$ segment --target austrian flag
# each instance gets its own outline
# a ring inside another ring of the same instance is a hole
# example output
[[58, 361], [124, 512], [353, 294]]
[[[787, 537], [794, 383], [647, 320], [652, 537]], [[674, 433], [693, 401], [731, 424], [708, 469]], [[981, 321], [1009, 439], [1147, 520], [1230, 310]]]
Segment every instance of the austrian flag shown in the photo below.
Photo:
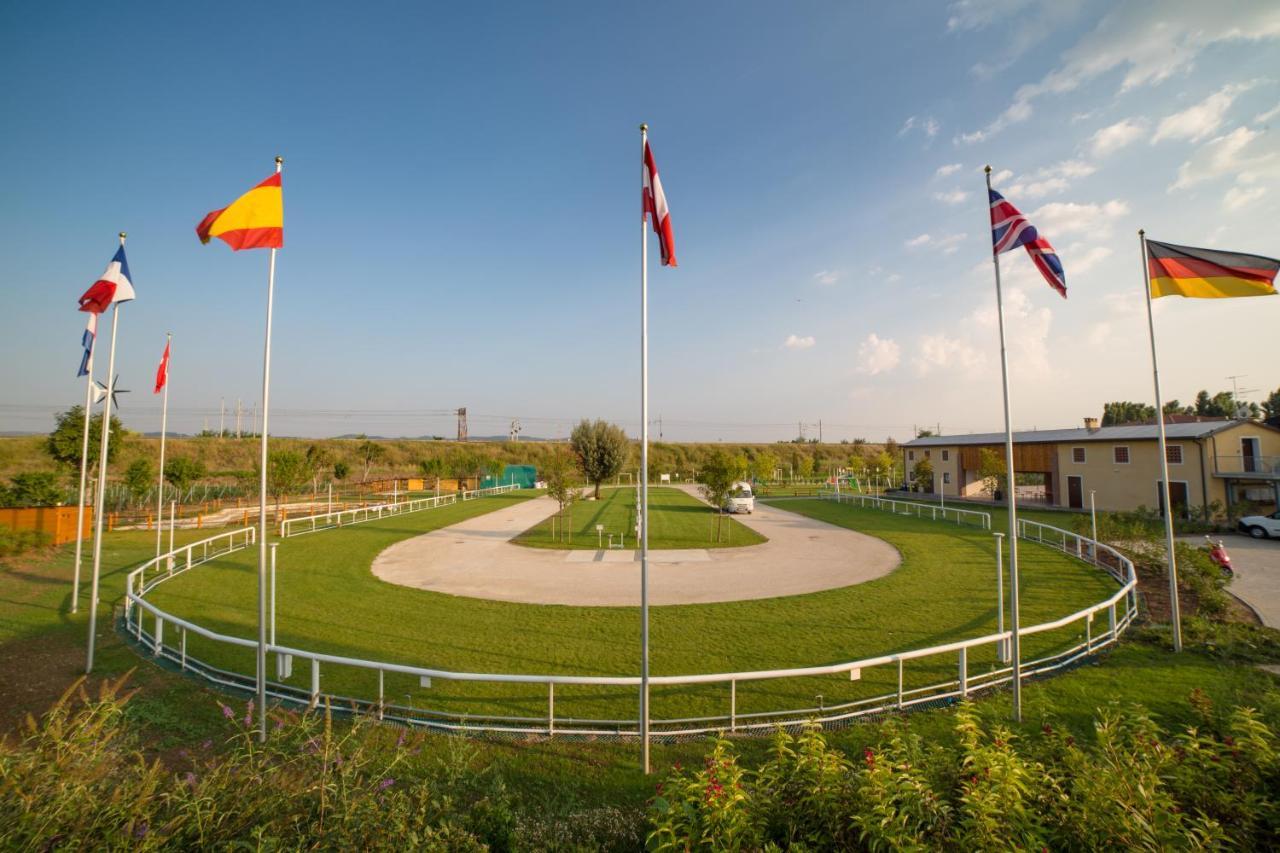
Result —
[[677, 267], [674, 251], [673, 232], [667, 204], [651, 149], [646, 139], [643, 156], [642, 219], [647, 219], [652, 214], [652, 226], [659, 239], [662, 265]]
[[123, 245], [118, 250], [102, 275], [79, 299], [79, 310], [96, 314], [104, 313], [112, 304], [129, 301], [136, 299], [131, 279]]

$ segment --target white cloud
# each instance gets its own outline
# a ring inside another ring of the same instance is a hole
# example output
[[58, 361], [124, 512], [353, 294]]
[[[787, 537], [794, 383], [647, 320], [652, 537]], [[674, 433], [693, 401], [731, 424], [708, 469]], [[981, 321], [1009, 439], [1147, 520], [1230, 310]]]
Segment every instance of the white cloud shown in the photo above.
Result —
[[947, 177], [960, 171], [964, 167], [959, 163], [954, 163], [941, 166], [936, 170], [935, 175], [937, 177]]
[[1253, 121], [1260, 124], [1265, 124], [1280, 115], [1280, 105], [1277, 106], [1265, 112], [1258, 114]]
[[917, 353], [912, 362], [918, 375], [923, 377], [936, 370], [955, 368], [971, 370], [982, 365], [985, 360], [984, 356], [967, 341], [940, 333], [921, 337], [917, 344]]
[[882, 339], [872, 332], [860, 345], [858, 351], [858, 372], [869, 375], [874, 375], [892, 370], [901, 362], [901, 349], [897, 342], [892, 339]]
[[933, 239], [931, 235], [927, 233], [924, 233], [905, 241], [905, 246], [909, 248], [917, 248], [925, 246], [931, 243]]
[[1090, 150], [1094, 157], [1105, 157], [1131, 144], [1139, 138], [1146, 132], [1147, 124], [1145, 119], [1124, 119], [1119, 122], [1100, 129], [1094, 133], [1090, 139]]
[[1120, 200], [1112, 200], [1101, 204], [1065, 202], [1053, 202], [1042, 206], [1029, 217], [1041, 235], [1048, 237], [1052, 241], [1060, 239], [1062, 235], [1083, 234], [1096, 238], [1106, 236], [1115, 220], [1130, 213], [1128, 204]]
[[1182, 139], [1197, 142], [1208, 137], [1222, 125], [1226, 112], [1238, 95], [1255, 85], [1251, 83], [1229, 84], [1199, 103], [1185, 110], [1168, 116], [1161, 120], [1152, 139], [1153, 144], [1166, 139]]
[[1002, 184], [1012, 179], [1013, 175], [1012, 170], [1005, 169], [994, 172], [991, 177], [993, 186], [997, 184]]
[[955, 189], [944, 192], [935, 192], [933, 195], [934, 199], [943, 203], [950, 205], [958, 205], [963, 203], [970, 197], [970, 193], [959, 189]]
[[1235, 175], [1241, 182], [1252, 183], [1275, 174], [1280, 163], [1280, 148], [1274, 134], [1267, 134], [1244, 127], [1240, 127], [1225, 135], [1217, 137], [1202, 145], [1179, 169], [1177, 179], [1169, 190], [1185, 189], [1202, 182], [1225, 175]]
[[1008, 195], [1021, 198], [1039, 198], [1064, 191], [1069, 188], [1073, 179], [1090, 175], [1097, 170], [1093, 165], [1079, 160], [1067, 160], [1048, 167], [1044, 167], [1029, 175], [1021, 176], [1017, 182], [1008, 187]]
[[1076, 244], [1063, 251], [1064, 267], [1068, 276], [1084, 275], [1113, 254], [1113, 250], [1105, 246]]
[[1234, 211], [1246, 206], [1257, 200], [1266, 194], [1266, 188], [1262, 186], [1242, 187], [1233, 185], [1226, 193], [1223, 200], [1223, 207], [1229, 211]]
[[1280, 3], [1210, 3], [1199, 0], [1146, 0], [1117, 6], [1100, 20], [1095, 28], [1063, 53], [1062, 63], [1036, 83], [1023, 85], [1016, 91], [1009, 106], [985, 128], [955, 137], [958, 145], [984, 141], [1010, 125], [1027, 119], [1033, 114], [1033, 102], [1044, 95], [1071, 92], [1102, 75], [1122, 68], [1121, 92], [1159, 83], [1191, 68], [1202, 51], [1220, 42], [1259, 41], [1280, 37]]
[[968, 235], [964, 233], [959, 233], [946, 236], [934, 242], [935, 247], [947, 255], [954, 254], [958, 251], [960, 246]]
[[1089, 344], [1094, 347], [1099, 347], [1107, 343], [1111, 337], [1112, 329], [1111, 323], [1106, 321], [1102, 321], [1094, 324], [1091, 328], [1088, 337]]
[[814, 274], [814, 280], [821, 285], [831, 285], [837, 282], [841, 276], [840, 272], [824, 270]]
[[788, 336], [784, 343], [784, 347], [794, 350], [802, 350], [812, 348], [816, 343], [815, 337], [811, 336], [798, 336], [793, 334]]
[[931, 139], [937, 135], [940, 130], [940, 125], [937, 120], [930, 116], [916, 116], [912, 115], [906, 120], [898, 133], [900, 137], [905, 135], [913, 130], [919, 130]]
[[1039, 2], [1035, 0], [957, 0], [948, 7], [947, 30], [952, 33], [981, 30], [991, 27], [1000, 27], [1000, 38], [988, 40], [998, 46], [984, 53], [984, 59], [974, 64], [970, 72], [983, 79], [989, 79], [1010, 66], [1020, 57], [1052, 35], [1059, 26], [1072, 20], [1079, 14], [1084, 4], [1079, 3]]
[[[1004, 309], [1010, 370], [1013, 374], [1025, 378], [1043, 379], [1051, 374], [1049, 354], [1049, 337], [1053, 315], [1048, 307], [1043, 307], [1045, 298], [1057, 300], [1048, 290], [1038, 270], [1030, 263], [1009, 264], [1006, 270], [1002, 270], [1006, 284], [1004, 292]], [[984, 340], [995, 340], [998, 314], [993, 304], [972, 313], [970, 323], [984, 331]], [[1029, 288], [1039, 293], [1039, 300], [1033, 300], [1028, 294]]]

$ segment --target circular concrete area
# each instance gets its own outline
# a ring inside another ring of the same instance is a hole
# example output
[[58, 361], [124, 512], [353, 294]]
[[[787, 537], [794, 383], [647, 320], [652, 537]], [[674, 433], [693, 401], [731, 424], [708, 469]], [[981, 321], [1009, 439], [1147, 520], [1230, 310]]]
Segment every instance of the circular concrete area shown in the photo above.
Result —
[[[553, 514], [557, 506], [551, 499], [544, 497], [524, 502], [392, 545], [377, 556], [371, 569], [377, 578], [400, 585], [461, 596], [523, 603], [586, 606], [638, 606], [640, 577], [639, 555], [632, 551], [558, 551], [529, 548], [512, 544], [510, 539]], [[754, 514], [736, 518], [770, 539], [764, 544], [739, 548], [681, 551], [650, 551], [649, 588], [651, 605], [664, 605], [736, 601], [802, 594], [857, 584], [888, 574], [901, 562], [897, 550], [882, 540], [758, 503]]]

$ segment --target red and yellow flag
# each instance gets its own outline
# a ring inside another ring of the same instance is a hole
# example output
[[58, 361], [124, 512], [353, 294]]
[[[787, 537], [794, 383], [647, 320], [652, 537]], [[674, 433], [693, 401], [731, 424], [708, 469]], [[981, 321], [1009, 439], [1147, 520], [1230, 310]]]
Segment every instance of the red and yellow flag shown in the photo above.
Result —
[[1196, 298], [1223, 298], [1277, 295], [1274, 283], [1280, 264], [1280, 260], [1254, 255], [1182, 246], [1147, 240], [1149, 278], [1152, 297], [1177, 296]]
[[213, 236], [223, 240], [234, 250], [261, 248], [279, 248], [283, 246], [283, 209], [281, 175], [277, 172], [240, 197], [229, 206], [208, 213], [195, 229], [202, 243], [208, 243]]

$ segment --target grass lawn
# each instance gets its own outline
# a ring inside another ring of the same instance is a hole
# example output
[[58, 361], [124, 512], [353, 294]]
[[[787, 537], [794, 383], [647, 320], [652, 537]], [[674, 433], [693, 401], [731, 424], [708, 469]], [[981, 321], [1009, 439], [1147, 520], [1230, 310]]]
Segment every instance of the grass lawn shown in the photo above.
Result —
[[[721, 523], [721, 542], [715, 542], [716, 514], [711, 507], [678, 489], [651, 486], [649, 492], [650, 519], [649, 544], [650, 549], [686, 549], [748, 546], [767, 541], [764, 537], [727, 515]], [[600, 546], [596, 525], [603, 525], [606, 548], [610, 532], [616, 541], [625, 532], [626, 548], [635, 548], [636, 494], [633, 488], [602, 489], [600, 500], [578, 502], [572, 510], [569, 541], [552, 537], [552, 520], [548, 519], [529, 529], [514, 540], [517, 544], [538, 548], [595, 550]]]
[[[452, 596], [383, 583], [369, 572], [373, 557], [388, 545], [520, 498], [501, 496], [287, 540], [279, 547], [279, 643], [360, 658], [464, 671], [616, 675], [633, 675], [638, 669], [639, 608], [533, 606]], [[653, 672], [667, 674], [793, 667], [845, 661], [989, 633], [996, 628], [994, 546], [990, 533], [815, 500], [787, 501], [785, 507], [876, 536], [896, 546], [904, 557], [897, 571], [869, 583], [807, 595], [719, 604], [656, 607], [651, 614]], [[159, 606], [224, 633], [253, 637], [256, 593], [255, 554], [240, 551], [162, 584], [152, 595]], [[1025, 625], [1056, 618], [1104, 598], [1116, 588], [1109, 577], [1046, 548], [1028, 544], [1023, 551], [1023, 610]], [[540, 715], [546, 712], [544, 687], [437, 681], [425, 691], [410, 677], [387, 675], [387, 701], [458, 711]], [[831, 677], [743, 683], [738, 688], [739, 713], [815, 704], [820, 693], [827, 704], [888, 692], [897, 681], [889, 667], [864, 671], [861, 682]], [[562, 687], [555, 692], [558, 716], [627, 717], [635, 715], [635, 694], [627, 688]], [[727, 686], [655, 688], [654, 713], [658, 718], [721, 713], [727, 709]], [[346, 695], [376, 697], [376, 674], [327, 664], [321, 675], [327, 689]], [[252, 672], [252, 654], [192, 638], [189, 653], [220, 666]], [[954, 677], [954, 655], [913, 663], [906, 670], [907, 688]], [[1029, 658], [1077, 641], [1084, 630], [1072, 628], [1027, 638], [1024, 649]], [[970, 656], [971, 672], [995, 664], [993, 650]], [[309, 672], [301, 665], [290, 682], [305, 687]]]

